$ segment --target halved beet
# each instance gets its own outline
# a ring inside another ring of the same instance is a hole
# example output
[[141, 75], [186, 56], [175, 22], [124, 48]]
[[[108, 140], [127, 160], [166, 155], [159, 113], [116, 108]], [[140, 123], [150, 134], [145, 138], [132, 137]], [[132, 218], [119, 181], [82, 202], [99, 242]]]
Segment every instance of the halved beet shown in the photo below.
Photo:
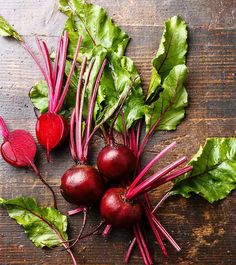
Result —
[[50, 152], [50, 151], [56, 147], [63, 142], [68, 135], [69, 131], [69, 125], [65, 118], [62, 116], [55, 113], [49, 113], [51, 112], [43, 114], [39, 117], [39, 118], [36, 124], [36, 135], [39, 142], [41, 146], [43, 146], [47, 151], [48, 156]]
[[107, 190], [102, 199], [100, 205], [100, 213], [101, 215], [107, 223], [115, 227], [126, 228], [132, 227], [134, 225], [140, 222], [141, 220], [143, 211], [141, 205], [139, 204], [135, 201], [128, 201], [125, 197], [126, 189], [124, 188], [109, 188], [111, 189]]
[[61, 184], [60, 189], [63, 196], [68, 202], [73, 203], [80, 206], [90, 206], [97, 203], [102, 197], [105, 191], [105, 183], [103, 179], [96, 168], [88, 165], [78, 165], [73, 167], [65, 172], [61, 179]]
[[16, 130], [11, 132], [10, 133], [9, 131], [7, 136], [1, 146], [1, 154], [5, 161], [15, 167], [27, 167], [31, 166], [32, 163], [36, 154], [37, 147], [33, 137], [30, 133], [24, 130]]

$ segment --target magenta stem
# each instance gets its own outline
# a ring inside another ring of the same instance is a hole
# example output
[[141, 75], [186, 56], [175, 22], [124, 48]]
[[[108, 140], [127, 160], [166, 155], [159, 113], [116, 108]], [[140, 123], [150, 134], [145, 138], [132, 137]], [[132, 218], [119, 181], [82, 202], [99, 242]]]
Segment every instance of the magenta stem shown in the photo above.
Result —
[[176, 146], [176, 142], [174, 142], [168, 146], [164, 149], [151, 160], [148, 164], [139, 174], [131, 184], [129, 189], [132, 190], [142, 179], [149, 170], [164, 156], [171, 150]]
[[86, 210], [86, 208], [84, 207], [79, 207], [73, 210], [68, 211], [68, 215], [70, 216], [75, 215], [82, 212]]
[[160, 208], [160, 207], [171, 194], [171, 192], [167, 192], [161, 199], [157, 204], [152, 211], [152, 213], [155, 213], [158, 208]]
[[55, 112], [59, 112], [62, 106], [68, 91], [71, 80], [76, 64], [80, 48], [81, 47], [82, 37], [79, 37], [77, 44], [76, 50], [74, 56], [71, 68], [69, 74], [67, 78], [67, 80], [62, 93], [58, 103], [56, 107]]
[[58, 209], [57, 208], [57, 202], [55, 193], [53, 189], [52, 188], [42, 176], [38, 169], [34, 163], [34, 162], [28, 159], [30, 165], [36, 174], [39, 178], [42, 183], [51, 191], [53, 198], [54, 204], [54, 208]]
[[132, 199], [133, 198], [141, 193], [144, 193], [148, 188], [152, 187], [152, 185], [156, 183], [158, 179], [159, 179], [170, 172], [171, 171], [187, 161], [186, 157], [182, 157], [182, 158], [169, 165], [163, 169], [159, 171], [142, 182], [139, 185], [132, 189], [129, 188], [126, 194], [126, 198], [128, 199]]
[[166, 230], [155, 217], [151, 212], [151, 214], [152, 218], [155, 224], [158, 228], [168, 240], [177, 251], [179, 252], [181, 249], [177, 243], [175, 241]]
[[150, 265], [148, 261], [144, 250], [142, 245], [141, 240], [137, 231], [137, 228], [135, 227], [134, 226], [133, 230], [135, 237], [137, 241], [138, 246], [143, 259], [144, 264], [146, 265]]
[[[57, 78], [58, 64], [59, 62], [60, 52], [62, 44], [62, 38], [61, 35], [58, 39], [56, 54], [55, 60], [54, 64], [52, 78], [53, 76], [53, 87], [55, 87]], [[52, 95], [53, 97], [55, 96], [53, 95]]]
[[58, 102], [61, 92], [62, 85], [65, 69], [66, 60], [68, 43], [68, 32], [65, 31], [63, 38], [62, 52], [60, 54], [59, 64], [59, 68], [57, 77], [57, 81], [55, 87], [55, 92], [53, 102], [53, 107], [52, 111], [54, 112], [56, 108], [56, 106]]
[[74, 161], [78, 161], [78, 157], [76, 149], [75, 140], [74, 133], [75, 135], [75, 109], [74, 109], [71, 116], [70, 127], [70, 149], [72, 157]]
[[186, 173], [191, 171], [194, 168], [191, 166], [187, 166], [181, 169], [177, 170], [174, 172], [160, 179], [155, 183], [153, 188], [155, 188], [164, 184]]
[[122, 122], [124, 132], [123, 133], [123, 137], [124, 145], [127, 146], [127, 129], [125, 121], [124, 113], [123, 109], [121, 112]]
[[82, 138], [82, 113], [80, 113], [80, 106], [83, 102], [82, 101], [81, 95], [82, 89], [83, 76], [85, 71], [86, 65], [86, 60], [87, 62], [86, 56], [83, 60], [81, 70], [78, 84], [76, 97], [75, 116], [75, 127], [76, 135], [75, 140], [76, 150], [79, 161], [81, 161], [82, 163], [83, 157]]
[[105, 237], [107, 236], [111, 229], [112, 225], [108, 224], [109, 225], [106, 225], [105, 229], [103, 231], [102, 236]]
[[0, 132], [4, 140], [8, 140], [7, 139], [9, 135], [9, 131], [2, 117], [0, 115]]
[[161, 119], [161, 116], [155, 123], [149, 131], [143, 140], [139, 149], [139, 152], [138, 157], [140, 157], [149, 139], [149, 138], [155, 130], [159, 124], [159, 123]]
[[127, 252], [125, 256], [125, 263], [129, 263], [132, 252], [134, 247], [136, 243], [137, 242], [136, 237], [134, 237], [130, 244]]
[[137, 127], [136, 140], [137, 146], [137, 150], [139, 150], [140, 135], [141, 133], [142, 125], [142, 121], [141, 119], [138, 123]]
[[95, 127], [91, 134], [90, 131], [91, 131], [91, 127], [93, 118], [94, 107], [98, 90], [100, 82], [104, 69], [106, 65], [107, 60], [105, 58], [104, 60], [101, 67], [96, 79], [92, 94], [89, 105], [89, 110], [87, 120], [86, 137], [84, 149], [86, 155], [88, 152], [88, 146], [91, 139], [95, 132], [97, 131], [98, 127]]

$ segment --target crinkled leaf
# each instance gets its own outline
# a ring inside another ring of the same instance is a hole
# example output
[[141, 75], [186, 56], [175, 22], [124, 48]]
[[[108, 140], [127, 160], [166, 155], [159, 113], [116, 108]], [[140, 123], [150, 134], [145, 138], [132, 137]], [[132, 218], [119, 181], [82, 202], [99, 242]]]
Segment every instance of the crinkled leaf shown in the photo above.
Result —
[[16, 198], [7, 200], [0, 198], [0, 205], [4, 206], [7, 210], [10, 217], [13, 219], [24, 228], [28, 238], [33, 242], [35, 246], [40, 248], [45, 247], [52, 247], [60, 245], [63, 241], [68, 240], [67, 232], [67, 217], [63, 215], [57, 210], [55, 208], [47, 207], [39, 207], [35, 199], [28, 197], [18, 197]]
[[161, 84], [169, 73], [173, 68], [175, 66], [181, 64], [185, 64], [186, 60], [186, 55], [188, 46], [187, 43], [187, 27], [185, 21], [179, 16], [175, 16], [166, 21], [165, 26], [160, 45], [155, 58], [153, 59], [152, 64], [153, 67], [151, 80], [148, 92], [147, 99], [151, 99], [159, 92], [159, 88]]
[[79, 35], [83, 37], [81, 48], [81, 54], [87, 54], [89, 58], [94, 47], [100, 45], [107, 49], [111, 49], [119, 55], [123, 55], [125, 51], [127, 45], [129, 41], [128, 35], [112, 21], [111, 17], [108, 16], [106, 12], [102, 7], [79, 0], [60, 0], [60, 10], [66, 14], [69, 18], [65, 26], [65, 30], [67, 30], [69, 34], [70, 43], [69, 44], [69, 54], [72, 58], [74, 53]]
[[223, 199], [233, 190], [236, 188], [236, 138], [208, 138], [204, 146], [200, 148], [198, 152], [189, 163], [189, 164], [193, 166], [193, 170], [189, 173], [177, 179], [172, 190], [173, 195], [178, 194], [188, 198], [190, 197], [191, 193], [195, 193], [201, 196], [207, 200], [212, 203], [212, 202]]
[[184, 87], [184, 82], [187, 76], [187, 67], [184, 65], [177, 65], [171, 70], [169, 74], [166, 78], [163, 83], [163, 90], [160, 94], [158, 99], [152, 103], [149, 107], [147, 107], [145, 116], [146, 122], [146, 128], [148, 132], [152, 126], [158, 121], [157, 130], [175, 130], [177, 126], [181, 121], [184, 117], [185, 113], [185, 108], [187, 105], [187, 93]]
[[8, 37], [12, 37], [16, 39], [18, 41], [22, 41], [22, 38], [12, 26], [1, 16], [0, 17], [0, 36]]

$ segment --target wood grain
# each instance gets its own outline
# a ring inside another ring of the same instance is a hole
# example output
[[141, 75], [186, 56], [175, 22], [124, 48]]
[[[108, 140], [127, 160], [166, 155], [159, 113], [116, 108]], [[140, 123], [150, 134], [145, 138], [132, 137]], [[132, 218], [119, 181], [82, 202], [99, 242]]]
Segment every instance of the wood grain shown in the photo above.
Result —
[[[187, 21], [189, 30], [189, 52], [188, 57], [189, 77], [186, 85], [190, 103], [185, 120], [175, 132], [161, 132], [155, 135], [147, 146], [144, 162], [148, 161], [156, 153], [173, 140], [179, 142], [176, 150], [153, 170], [185, 153], [190, 159], [207, 137], [218, 136], [236, 136], [236, 63], [236, 27], [235, 14], [236, 4], [234, 0], [183, 0], [95, 0], [91, 2], [104, 6], [117, 23], [132, 37], [127, 53], [135, 62], [142, 76], [144, 88], [148, 85], [150, 77], [151, 61], [158, 47], [163, 28], [164, 20], [173, 15], [179, 14]], [[227, 199], [211, 205], [195, 195], [189, 201], [182, 198], [170, 198], [158, 214], [161, 221], [182, 247], [182, 251], [178, 253], [168, 246], [169, 258], [163, 258], [149, 231], [147, 233], [156, 262], [163, 265], [189, 265], [193, 264], [204, 265], [210, 264], [225, 265], [236, 265], [236, 241], [232, 231], [235, 230], [235, 193], [232, 193]], [[31, 59], [16, 42], [0, 38], [0, 113], [7, 121], [10, 128], [24, 128], [34, 133], [35, 117], [27, 94], [30, 88], [41, 76]], [[56, 0], [0, 0], [0, 13], [22, 34], [32, 47], [36, 48], [33, 34], [37, 33], [45, 38], [52, 48], [55, 44], [56, 38], [62, 29], [65, 17], [57, 11]], [[0, 265], [70, 264], [69, 256], [59, 249], [49, 250], [36, 249], [26, 237], [21, 228], [7, 216], [5, 210], [0, 209]], [[79, 264], [104, 265], [123, 265], [123, 258], [131, 235], [126, 231], [113, 231], [106, 241], [98, 235], [82, 242], [75, 249]], [[20, 195], [36, 195], [41, 204], [48, 204], [50, 196], [31, 171], [15, 169], [0, 160], [0, 196], [8, 198]], [[51, 165], [46, 164], [44, 151], [39, 147], [37, 162], [41, 171], [50, 183], [56, 188], [60, 182], [60, 177], [67, 168], [73, 164], [67, 147], [53, 152]], [[78, 232], [82, 220], [79, 215], [70, 219], [70, 234], [73, 238]], [[91, 159], [94, 163], [98, 151], [103, 141], [97, 136], [93, 142]], [[93, 209], [90, 213], [88, 231], [98, 223], [99, 219], [97, 211]], [[62, 199], [57, 188], [60, 209], [65, 213], [71, 206]], [[139, 252], [135, 250], [130, 265], [142, 264]], [[152, 194], [152, 201], [156, 201], [161, 191]]]

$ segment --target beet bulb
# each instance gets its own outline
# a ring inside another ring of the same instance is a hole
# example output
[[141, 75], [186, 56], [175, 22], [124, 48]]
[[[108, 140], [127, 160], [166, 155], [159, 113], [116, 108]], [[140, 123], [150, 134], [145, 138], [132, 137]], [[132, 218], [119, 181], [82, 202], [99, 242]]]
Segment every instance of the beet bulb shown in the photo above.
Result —
[[111, 189], [107, 190], [102, 199], [100, 203], [100, 213], [101, 215], [107, 223], [115, 227], [124, 228], [128, 228], [133, 226], [141, 221], [143, 211], [141, 205], [139, 204], [135, 201], [134, 200], [130, 201], [125, 198], [126, 189], [124, 188], [109, 188]]
[[136, 161], [135, 157], [132, 151], [127, 147], [123, 145], [119, 145], [115, 144], [113, 145], [108, 145], [103, 148], [100, 152], [97, 159], [97, 165], [100, 172], [106, 179], [111, 180], [120, 181], [129, 179], [132, 175], [134, 173]]
[[73, 167], [65, 172], [61, 179], [61, 184], [60, 189], [63, 196], [68, 202], [73, 203], [77, 205], [90, 206], [98, 202], [102, 197], [105, 191], [105, 183], [103, 179], [100, 175], [97, 169], [91, 166], [87, 165], [77, 165]]

